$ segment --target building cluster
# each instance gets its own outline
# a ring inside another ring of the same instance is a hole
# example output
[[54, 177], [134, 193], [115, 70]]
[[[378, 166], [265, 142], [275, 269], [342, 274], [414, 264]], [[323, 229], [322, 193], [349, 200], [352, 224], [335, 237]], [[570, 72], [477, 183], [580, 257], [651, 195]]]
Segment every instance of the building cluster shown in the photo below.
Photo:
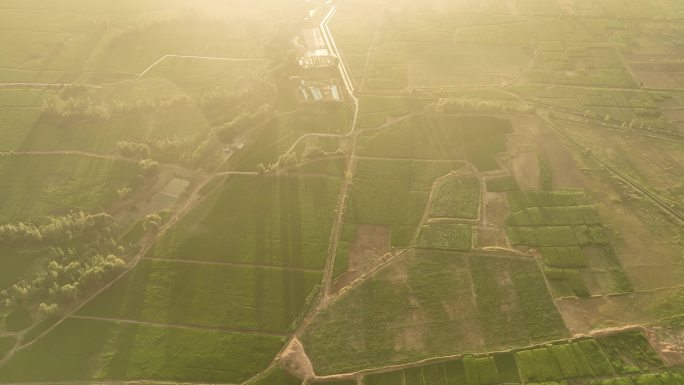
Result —
[[344, 102], [344, 88], [337, 77], [335, 69], [339, 63], [339, 59], [332, 53], [327, 40], [320, 28], [309, 28], [302, 31], [296, 42], [300, 52], [297, 63], [301, 71], [297, 76], [292, 76], [291, 80], [295, 89], [297, 100], [303, 104], [326, 103], [335, 103]]

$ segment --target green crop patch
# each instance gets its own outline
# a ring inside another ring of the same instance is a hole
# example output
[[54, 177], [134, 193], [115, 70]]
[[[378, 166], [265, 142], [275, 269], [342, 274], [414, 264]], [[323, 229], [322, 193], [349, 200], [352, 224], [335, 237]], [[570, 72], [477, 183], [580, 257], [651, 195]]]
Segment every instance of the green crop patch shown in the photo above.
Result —
[[129, 186], [134, 187], [139, 183], [137, 177], [139, 172], [137, 164], [72, 155], [37, 155], [35, 156], [20, 156], [0, 157], [0, 223], [33, 219], [40, 216], [62, 214], [74, 209], [95, 210], [101, 209], [118, 199], [117, 190]]
[[[550, 297], [542, 276], [536, 264], [531, 261], [524, 261], [502, 258], [470, 257], [470, 266], [475, 292], [478, 298], [478, 316], [482, 328], [488, 332], [484, 335], [490, 345], [497, 345], [507, 341], [514, 341], [521, 343], [538, 340], [542, 338], [558, 338], [566, 335], [565, 327]], [[511, 323], [511, 319], [526, 320], [528, 326], [523, 329], [515, 328], [515, 322]], [[507, 308], [509, 303], [519, 304], [507, 311], [500, 311]]]
[[317, 272], [250, 266], [227, 266], [158, 260], [143, 260], [136, 268], [79, 311], [80, 315], [119, 319], [127, 319], [195, 326], [224, 327], [228, 329], [284, 333], [302, 309], [307, 297], [322, 278], [322, 274]]
[[362, 224], [387, 225], [392, 227], [391, 244], [398, 247], [405, 247], [409, 245], [419, 223], [426, 209], [430, 190], [435, 180], [449, 173], [462, 167], [462, 163], [457, 161], [426, 161], [361, 159], [358, 164], [345, 220], [347, 223]]
[[498, 384], [502, 382], [500, 378], [496, 363], [493, 357], [489, 356], [481, 357], [467, 356], [463, 359], [467, 375], [470, 385], [489, 385]]
[[505, 135], [512, 132], [512, 127], [508, 121], [486, 116], [435, 117], [418, 115], [392, 125], [379, 132], [375, 131], [363, 132], [359, 139], [358, 154], [364, 156], [421, 159], [443, 159], [466, 160], [472, 163], [481, 171], [494, 170], [500, 168], [494, 155], [505, 151]]
[[684, 385], [684, 376], [682, 373], [675, 371], [666, 371], [659, 373], [652, 373], [608, 379], [593, 381], [589, 385]]
[[[390, 364], [396, 364], [467, 351], [487, 351], [511, 345], [559, 338], [567, 335], [567, 331], [546, 287], [540, 270], [533, 261], [483, 256], [467, 256], [453, 253], [421, 250], [407, 253], [397, 258], [388, 267], [346, 292], [318, 314], [306, 331], [302, 340], [318, 374], [331, 374]], [[355, 346], [366, 346], [362, 352]], [[416, 344], [414, 338], [419, 338], [420, 344]], [[416, 317], [424, 321], [415, 323]], [[447, 373], [456, 369], [444, 369]]]
[[417, 244], [417, 248], [428, 249], [446, 250], [459, 251], [469, 251], [472, 247], [472, 230], [470, 225], [456, 224], [429, 224], [421, 227], [418, 237]]
[[587, 377], [600, 377], [614, 374], [612, 369], [597, 343], [592, 339], [585, 339], [568, 343], [553, 345], [540, 348], [518, 351], [516, 356], [523, 381], [533, 383]]
[[473, 176], [460, 176], [458, 177], [448, 177], [437, 185], [434, 198], [431, 204], [430, 211], [430, 217], [436, 217], [463, 219], [477, 219], [479, 216], [481, 196], [481, 189], [479, 179]]
[[598, 338], [598, 342], [605, 352], [615, 370], [618, 374], [638, 372], [662, 367], [663, 364], [658, 355], [652, 348], [650, 344], [642, 332], [636, 330]]
[[[587, 272], [586, 268], [591, 265], [600, 265], [608, 275], [609, 281], [604, 289], [610, 292], [631, 292], [631, 286], [627, 280], [621, 265], [610, 246], [609, 238], [596, 208], [591, 205], [585, 193], [574, 191], [533, 192], [523, 191], [514, 191], [507, 194], [508, 201], [512, 211], [506, 222], [509, 237], [513, 245], [521, 245], [538, 248], [541, 252], [546, 267], [545, 272], [551, 282], [556, 296], [570, 296], [587, 297], [592, 294], [587, 287], [581, 274]], [[602, 250], [598, 253], [588, 251], [596, 249]]]
[[[206, 330], [160, 327], [95, 320], [67, 319], [49, 334], [17, 353], [0, 368], [0, 381], [7, 382], [40, 381], [38, 382], [105, 380], [143, 380], [151, 378], [173, 381], [191, 381], [235, 383], [244, 381], [267, 367], [282, 344], [280, 337]], [[35, 370], [36, 362], [40, 362], [40, 370]]]
[[341, 179], [323, 176], [283, 177], [236, 175], [228, 178], [217, 192], [207, 198], [174, 227], [170, 229], [148, 254], [153, 257], [164, 258], [237, 263], [270, 266], [299, 267], [311, 269], [323, 269]]
[[492, 355], [496, 365], [501, 384], [502, 383], [520, 383], [520, 376], [514, 354], [512, 353], [495, 353]]

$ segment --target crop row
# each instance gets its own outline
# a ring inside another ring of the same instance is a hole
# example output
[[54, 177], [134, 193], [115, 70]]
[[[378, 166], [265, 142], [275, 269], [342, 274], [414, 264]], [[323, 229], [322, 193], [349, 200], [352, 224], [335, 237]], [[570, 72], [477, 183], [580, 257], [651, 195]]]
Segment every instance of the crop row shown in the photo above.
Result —
[[[616, 341], [625, 342], [625, 353], [630, 354], [634, 364], [641, 366], [633, 372], [659, 370], [663, 365], [640, 331], [629, 331], [598, 339], [590, 338], [582, 338], [530, 349], [480, 355], [467, 355], [460, 359], [365, 376], [363, 384], [368, 385], [481, 385], [532, 383], [553, 383], [560, 381], [587, 378], [610, 377], [621, 374], [619, 363], [609, 360], [611, 353], [607, 348]], [[680, 385], [682, 376], [674, 373], [662, 373], [660, 374], [647, 374], [634, 378], [635, 385]], [[622, 382], [612, 379], [592, 382], [592, 385], [634, 385], [630, 381]], [[632, 341], [636, 345], [629, 345]]]
[[433, 224], [421, 227], [419, 234], [417, 247], [427, 249], [449, 250], [458, 251], [469, 251], [472, 247], [472, 230], [470, 225], [458, 224]]
[[546, 225], [550, 226], [567, 225], [596, 225], [601, 224], [601, 219], [595, 207], [586, 205], [584, 206], [541, 207], [533, 207], [512, 213], [508, 218], [506, 223], [510, 226], [541, 226]]
[[531, 191], [514, 191], [507, 194], [509, 206], [512, 212], [516, 212], [535, 207], [563, 207], [589, 205], [590, 203], [588, 196], [583, 191], [541, 191], [537, 192]]
[[651, 373], [634, 376], [616, 378], [594, 381], [589, 384], [592, 385], [684, 385], [684, 377], [681, 372], [669, 371], [658, 373]]

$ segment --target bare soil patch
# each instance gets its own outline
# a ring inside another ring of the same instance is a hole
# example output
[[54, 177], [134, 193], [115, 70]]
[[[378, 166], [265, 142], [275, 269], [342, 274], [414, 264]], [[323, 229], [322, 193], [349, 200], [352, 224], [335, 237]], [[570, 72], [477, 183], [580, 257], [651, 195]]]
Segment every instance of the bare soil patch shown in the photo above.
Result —
[[391, 229], [390, 226], [357, 224], [355, 237], [349, 248], [349, 254], [348, 259], [349, 269], [336, 280], [332, 289], [335, 294], [342, 288], [373, 269], [382, 262], [382, 257], [386, 255], [391, 251], [390, 242]]
[[476, 248], [499, 247], [508, 248], [508, 244], [506, 235], [504, 231], [500, 229], [496, 228], [488, 227], [478, 227], [476, 230]]
[[684, 328], [678, 327], [654, 327], [646, 330], [646, 334], [651, 344], [659, 353], [664, 362], [668, 366], [680, 366], [684, 365]]
[[503, 228], [505, 224], [506, 219], [509, 214], [509, 208], [505, 193], [496, 193], [486, 192], [483, 200], [484, 208], [483, 224], [486, 226], [493, 226], [499, 228]]
[[518, 183], [523, 190], [538, 190], [540, 177], [538, 159], [535, 142], [530, 141], [530, 135], [536, 134], [529, 131], [530, 128], [526, 125], [520, 124], [516, 124], [516, 133], [508, 136], [507, 141], [507, 151], [510, 157], [510, 163], [511, 171], [515, 177]]
[[537, 138], [538, 147], [550, 166], [552, 173], [552, 181], [554, 189], [584, 189], [584, 176], [577, 166], [577, 163], [570, 152], [566, 143], [554, 132], [547, 128], [545, 129], [540, 129]]
[[309, 379], [315, 377], [313, 366], [305, 352], [303, 346], [297, 337], [294, 337], [283, 351], [280, 357], [283, 368], [295, 377], [302, 379]]

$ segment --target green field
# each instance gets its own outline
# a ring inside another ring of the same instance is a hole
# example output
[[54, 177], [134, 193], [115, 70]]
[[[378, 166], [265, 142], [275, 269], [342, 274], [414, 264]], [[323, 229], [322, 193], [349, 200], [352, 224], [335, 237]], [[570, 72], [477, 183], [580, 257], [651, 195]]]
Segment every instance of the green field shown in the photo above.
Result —
[[138, 164], [71, 155], [47, 155], [43, 156], [22, 156], [0, 157], [0, 223], [34, 219], [42, 216], [64, 214], [72, 210], [78, 209], [95, 211], [103, 208], [118, 199], [117, 190], [127, 186], [134, 187], [139, 184], [137, 179], [138, 171]]
[[[131, 380], [141, 380], [150, 378], [175, 381], [240, 382], [266, 367], [281, 346], [280, 337], [224, 332], [220, 331], [162, 327], [82, 319], [67, 319], [48, 335], [19, 352], [0, 369], [0, 382], [36, 381]], [[35, 370], [36, 362], [40, 362], [40, 370]]]
[[[429, 194], [433, 183], [436, 179], [462, 167], [462, 163], [457, 161], [440, 162], [422, 161], [361, 159], [358, 164], [353, 186], [351, 191], [349, 206], [345, 215], [346, 223], [387, 225], [392, 227], [391, 244], [400, 247], [408, 246], [426, 208]], [[404, 207], [397, 211], [395, 207]]]
[[513, 176], [507, 176], [503, 177], [499, 177], [486, 180], [486, 188], [488, 192], [502, 192], [515, 191], [520, 190], [520, 186], [516, 180]]
[[419, 248], [428, 249], [463, 251], [469, 251], [472, 247], [472, 230], [470, 225], [454, 224], [433, 224], [422, 226], [419, 232], [416, 246]]
[[437, 187], [430, 209], [430, 216], [437, 218], [471, 219], [472, 220], [478, 219], [480, 210], [481, 192], [480, 180], [473, 176], [465, 176], [453, 177], [454, 176], [444, 179]]
[[390, 126], [378, 132], [374, 131], [364, 131], [359, 139], [358, 154], [364, 156], [417, 159], [439, 159], [466, 160], [474, 164], [479, 171], [497, 170], [499, 166], [494, 156], [499, 153], [505, 151], [505, 135], [512, 132], [512, 127], [508, 121], [488, 116], [435, 116], [418, 115]]
[[[631, 385], [632, 382], [623, 383], [619, 378], [615, 378], [621, 371], [614, 372], [607, 359], [609, 351], [605, 349], [605, 344], [591, 338], [579, 338], [568, 341], [558, 342], [539, 347], [487, 354], [471, 355], [467, 354], [457, 359], [449, 359], [444, 362], [411, 367], [400, 370], [364, 375], [363, 383], [367, 385], [485, 385], [508, 384], [554, 384], [570, 382], [586, 383], [580, 379], [607, 378], [611, 379], [591, 382], [591, 384], [616, 384]], [[654, 357], [655, 353], [649, 345], [641, 342], [646, 340], [639, 331], [627, 331], [600, 338], [612, 341], [636, 341], [639, 347], [635, 350], [631, 346], [627, 349], [644, 355], [641, 357]], [[646, 384], [677, 384], [681, 378], [673, 371], [632, 377], [637, 385]], [[650, 366], [650, 370], [660, 370], [660, 365]]]
[[153, 247], [148, 256], [162, 258], [249, 264], [257, 266], [294, 267], [322, 270], [333, 220], [333, 213], [339, 190], [340, 179], [326, 176], [287, 177], [252, 176], [236, 175], [228, 178], [218, 191], [209, 197], [173, 228]]
[[134, 270], [79, 311], [79, 315], [107, 318], [149, 321], [171, 324], [214, 327], [238, 330], [284, 333], [298, 314], [315, 285], [321, 280], [322, 274], [318, 272], [273, 269], [251, 266], [224, 266], [155, 260], [143, 260]]
[[470, 256], [434, 251], [418, 251], [399, 257], [391, 265], [346, 293], [321, 312], [307, 330], [303, 338], [307, 351], [318, 373], [327, 374], [417, 360], [433, 356], [480, 351], [564, 337], [567, 332], [546, 288], [541, 272], [533, 261], [475, 255]]
[[552, 282], [556, 296], [574, 295], [587, 298], [591, 293], [580, 274], [590, 265], [601, 266], [608, 276], [608, 280], [599, 290], [613, 292], [631, 292], [631, 287], [613, 250], [609, 241], [609, 237], [596, 207], [590, 204], [588, 197], [583, 191], [556, 191], [530, 192], [514, 191], [507, 194], [512, 213], [508, 216], [506, 223], [509, 237], [514, 245], [522, 245], [539, 248], [546, 266], [545, 273]]

